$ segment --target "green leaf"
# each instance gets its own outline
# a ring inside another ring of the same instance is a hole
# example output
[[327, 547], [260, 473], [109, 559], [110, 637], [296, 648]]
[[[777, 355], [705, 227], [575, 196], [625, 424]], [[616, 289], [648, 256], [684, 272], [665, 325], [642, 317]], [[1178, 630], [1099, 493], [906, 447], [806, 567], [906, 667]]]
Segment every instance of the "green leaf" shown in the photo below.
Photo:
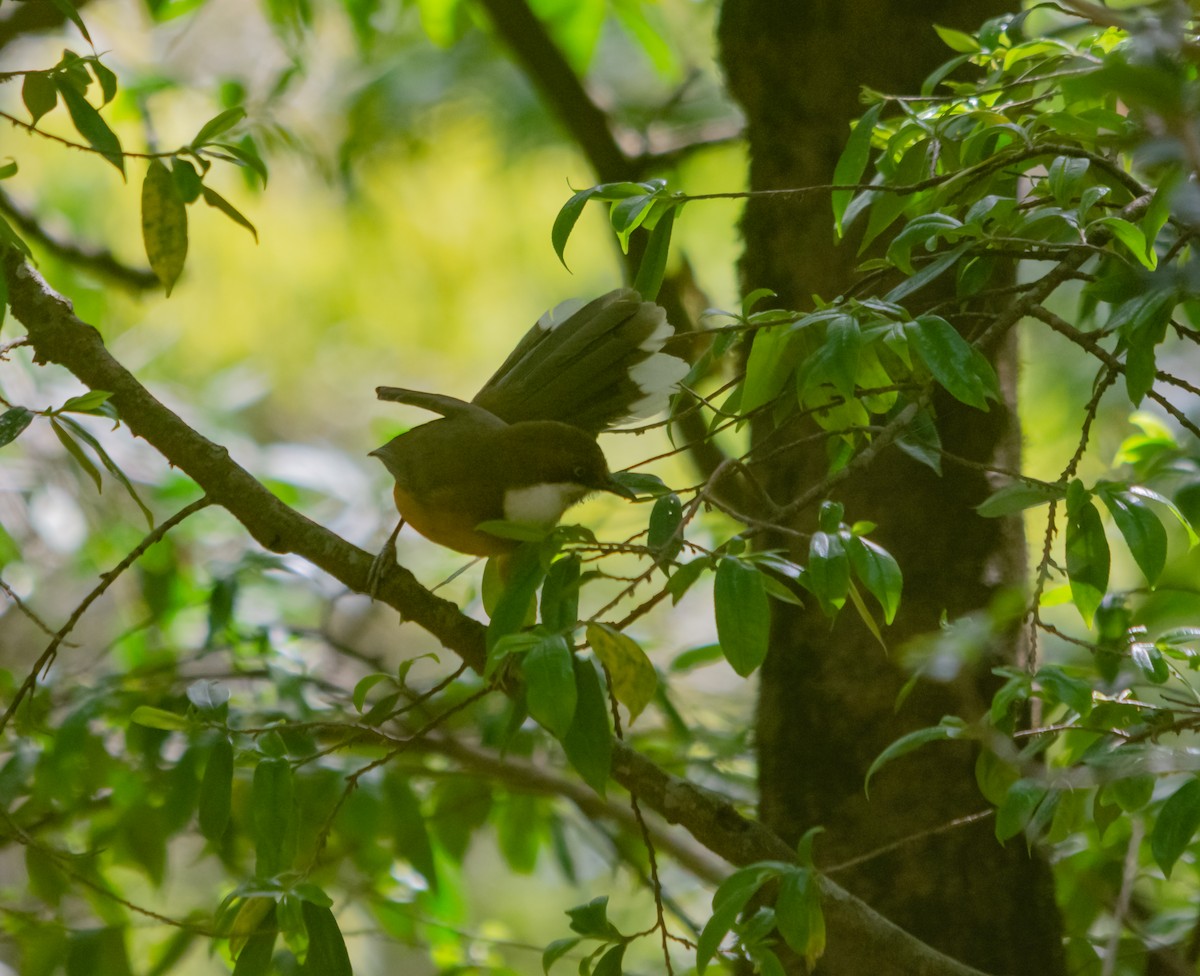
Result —
[[308, 951], [303, 965], [299, 970], [300, 976], [354, 976], [342, 934], [331, 910], [304, 900], [301, 907], [308, 938]]
[[1032, 827], [1038, 809], [1047, 801], [1048, 791], [1045, 786], [1035, 780], [1024, 779], [1014, 782], [996, 812], [995, 837], [1002, 842]]
[[291, 867], [295, 851], [294, 777], [291, 765], [285, 758], [262, 759], [255, 768], [251, 798], [256, 848], [256, 875], [261, 878], [269, 878]]
[[603, 797], [611, 768], [612, 742], [606, 697], [594, 665], [590, 660], [574, 656], [577, 703], [571, 726], [561, 740], [567, 758], [586, 783]]
[[540, 800], [529, 793], [511, 793], [506, 796], [491, 819], [499, 850], [509, 870], [519, 874], [531, 874], [537, 865], [539, 849], [542, 845], [543, 833], [539, 828], [544, 821]]
[[206, 152], [212, 155], [212, 149], [217, 148], [230, 155], [234, 162], [253, 171], [260, 178], [262, 187], [266, 187], [268, 180], [268, 171], [265, 164], [258, 153], [251, 137], [246, 135], [237, 143], [213, 143]]
[[723, 558], [717, 566], [714, 585], [714, 606], [718, 639], [725, 657], [738, 675], [748, 677], [762, 664], [768, 650], [770, 634], [770, 607], [765, 585], [760, 574], [756, 569], [740, 560], [732, 558]]
[[940, 476], [942, 472], [941, 465], [942, 445], [935, 421], [927, 410], [918, 409], [895, 442], [896, 446], [915, 460], [928, 467]]
[[982, 517], [993, 518], [1006, 516], [1065, 497], [1065, 489], [1058, 486], [1042, 485], [1024, 482], [1014, 482], [1000, 488], [976, 507], [976, 512]]
[[[27, 257], [31, 257], [32, 253], [27, 245], [13, 229], [7, 220], [0, 216], [0, 247], [7, 246], [12, 248]], [[3, 290], [4, 303], [7, 304], [8, 300], [7, 282], [0, 275], [0, 281], [4, 281]], [[0, 305], [0, 319], [2, 319], [4, 308]]]
[[141, 210], [143, 239], [150, 266], [162, 283], [168, 297], [183, 268], [188, 248], [187, 215], [183, 199], [171, 173], [161, 161], [155, 159], [150, 161], [142, 188]]
[[848, 595], [852, 606], [855, 610], [864, 625], [880, 646], [884, 653], [888, 653], [887, 644], [877, 623], [866, 604], [864, 599], [858, 588], [854, 583], [850, 583], [848, 589]]
[[145, 727], [168, 731], [184, 731], [189, 728], [190, 723], [186, 716], [149, 706], [138, 706], [129, 717], [131, 722]]
[[233, 976], [269, 976], [275, 944], [278, 934], [278, 928], [276, 920], [276, 905], [271, 903], [266, 917], [256, 925], [255, 929], [246, 939], [237, 955]]
[[653, 698], [657, 688], [657, 675], [653, 666], [642, 648], [627, 635], [605, 624], [589, 623], [587, 627], [587, 640], [608, 673], [612, 683], [613, 694], [629, 711], [631, 725]]
[[509, 559], [506, 583], [492, 611], [487, 633], [487, 645], [490, 652], [500, 638], [510, 634], [515, 634], [524, 627], [534, 597], [547, 572], [542, 566], [538, 545], [528, 542], [518, 547]]
[[622, 969], [623, 957], [627, 948], [627, 943], [622, 942], [609, 948], [601, 957], [592, 970], [592, 976], [620, 976]]
[[1122, 810], [1128, 813], [1140, 810], [1150, 802], [1156, 783], [1156, 777], [1148, 775], [1131, 775], [1112, 780], [1105, 785], [1104, 790], [1105, 795]]
[[683, 672], [717, 662], [723, 659], [723, 653], [719, 643], [715, 643], [687, 649], [679, 653], [671, 662], [670, 670], [674, 672]]
[[186, 205], [193, 203], [200, 197], [203, 190], [202, 179], [192, 161], [176, 157], [172, 160], [171, 173], [180, 197]]
[[366, 676], [356, 683], [352, 696], [352, 701], [356, 710], [361, 714], [365, 706], [367, 696], [372, 688], [377, 684], [383, 681], [390, 680], [391, 675], [383, 673], [374, 673]]
[[[284, 915], [287, 907], [295, 903], [293, 899], [287, 899], [288, 905], [276, 901], [276, 890], [264, 891], [253, 885], [248, 890], [236, 891], [227, 897], [219, 910], [222, 914], [223, 929], [229, 932], [229, 946], [232, 957], [238, 958], [249, 938], [262, 927], [277, 927], [276, 918]], [[294, 922], [297, 929], [301, 923], [298, 917]]]
[[629, 471], [613, 472], [612, 478], [619, 483], [640, 495], [646, 495], [654, 497], [669, 493], [669, 489], [660, 477], [646, 473]]
[[55, 857], [39, 847], [27, 845], [24, 852], [24, 858], [29, 892], [48, 905], [57, 906], [61, 903], [62, 896], [70, 892], [70, 882], [68, 876], [61, 871]]
[[530, 715], [557, 738], [563, 738], [571, 725], [577, 702], [576, 684], [571, 651], [562, 635], [556, 634], [542, 640], [521, 657], [521, 670], [526, 683], [526, 700]]
[[971, 54], [981, 52], [981, 46], [976, 38], [959, 30], [934, 24], [934, 29], [938, 35], [947, 46], [956, 52]]
[[1175, 303], [1171, 292], [1159, 291], [1140, 296], [1122, 305], [1113, 313], [1113, 317], [1128, 317], [1121, 328], [1126, 353], [1125, 384], [1130, 401], [1136, 406], [1152, 388], [1156, 379], [1156, 358], [1158, 345], [1163, 342]]
[[698, 558], [675, 569], [667, 583], [666, 588], [671, 596], [673, 605], [677, 605], [688, 590], [706, 571], [712, 568], [710, 560], [706, 558]]
[[592, 661], [575, 656], [575, 690], [576, 696], [575, 717], [562, 739], [563, 751], [575, 770], [592, 789], [604, 796], [612, 761], [612, 733], [608, 724], [608, 702]]
[[581, 935], [606, 941], [614, 941], [623, 938], [620, 933], [607, 918], [608, 896], [604, 895], [593, 899], [584, 905], [574, 907], [566, 910], [570, 923], [570, 928]]
[[76, 437], [84, 442], [94, 450], [105, 468], [122, 486], [138, 506], [150, 527], [154, 526], [153, 516], [122, 469], [114, 462], [97, 439], [86, 428], [70, 417], [61, 416], [52, 419], [52, 424], [60, 423]]
[[425, 878], [434, 894], [438, 891], [439, 883], [433, 851], [418, 797], [406, 781], [402, 772], [398, 771], [384, 778], [383, 789], [390, 833], [397, 856], [405, 860]]
[[587, 202], [601, 190], [601, 186], [594, 186], [575, 193], [560, 210], [552, 227], [551, 237], [552, 245], [564, 268], [569, 269], [565, 261], [565, 248], [570, 235]]
[[53, 429], [60, 442], [76, 462], [92, 480], [98, 492], [102, 490], [101, 474], [76, 441], [56, 417], [51, 417], [50, 422]]
[[203, 198], [207, 204], [223, 213], [236, 223], [245, 228], [251, 233], [257, 243], [257, 231], [253, 224], [224, 198], [209, 186], [205, 185], [202, 189]]
[[196, 148], [206, 145], [238, 124], [247, 115], [244, 107], [239, 106], [223, 111], [204, 124], [189, 145]]
[[581, 937], [570, 937], [552, 941], [543, 951], [542, 960], [543, 973], [548, 974], [552, 965], [582, 942]]
[[29, 425], [32, 421], [34, 414], [26, 408], [19, 406], [8, 408], [0, 417], [0, 448], [14, 441]]
[[1062, 702], [1081, 716], [1086, 715], [1091, 711], [1093, 702], [1093, 689], [1089, 682], [1069, 675], [1057, 666], [1049, 665], [1040, 669], [1033, 678], [1043, 691], [1043, 698], [1052, 704]]
[[46, 72], [30, 72], [25, 75], [22, 85], [22, 99], [31, 117], [32, 124], [36, 125], [39, 119], [54, 109], [57, 103], [57, 89], [51, 77]]
[[648, 524], [647, 546], [651, 551], [658, 566], [666, 566], [681, 550], [683, 542], [682, 536], [679, 532], [682, 521], [683, 508], [679, 496], [673, 493], [659, 497], [652, 509]]
[[937, 278], [959, 262], [971, 245], [969, 243], [960, 245], [952, 250], [944, 253], [921, 267], [921, 269], [887, 293], [883, 301], [896, 303], [909, 296]]
[[890, 625], [893, 621], [900, 602], [902, 587], [902, 573], [895, 559], [882, 547], [862, 537], [850, 536], [846, 541], [846, 549], [853, 572], [879, 603], [884, 613], [885, 623]]
[[1185, 783], [1165, 801], [1156, 821], [1150, 838], [1151, 850], [1155, 860], [1166, 876], [1170, 877], [1173, 866], [1190, 844], [1200, 824], [1200, 780], [1193, 777]]
[[65, 103], [76, 129], [92, 148], [102, 155], [120, 171], [125, 176], [124, 157], [118, 137], [108, 126], [97, 111], [73, 85], [66, 78], [59, 78], [57, 82], [57, 88]]
[[1135, 495], [1128, 491], [1112, 490], [1102, 490], [1097, 492], [1110, 512], [1130, 551], [1146, 579], [1152, 586], [1156, 583], [1165, 565], [1167, 553], [1167, 533], [1156, 514]]
[[71, 0], [51, 0], [52, 4], [68, 19], [74, 24], [84, 38], [90, 45], [92, 42], [90, 36], [74, 4]]
[[782, 876], [776, 903], [776, 921], [780, 933], [789, 947], [804, 958], [810, 970], [824, 951], [826, 938], [824, 917], [821, 906], [819, 885], [813, 870], [800, 868], [789, 871]]
[[930, 742], [961, 738], [967, 725], [956, 716], [945, 716], [939, 725], [920, 729], [906, 734], [890, 744], [878, 755], [869, 768], [864, 779], [864, 791], [869, 797], [869, 783], [874, 774], [886, 764]]
[[577, 625], [579, 609], [579, 592], [581, 576], [581, 563], [578, 555], [570, 554], [552, 563], [542, 586], [540, 608], [542, 624], [551, 631], [564, 633], [573, 631]]
[[[906, 275], [914, 275], [916, 271], [911, 258], [912, 251], [915, 247], [922, 246], [929, 250], [940, 240], [960, 233], [964, 225], [958, 218], [946, 213], [936, 212], [920, 214], [911, 219], [906, 225], [888, 244], [887, 259]], [[891, 298], [885, 298], [884, 301], [896, 301]]]
[[658, 219], [650, 231], [636, 277], [633, 286], [645, 301], [656, 301], [665, 273], [674, 223], [679, 207], [671, 203]]
[[774, 400], [792, 373], [803, 352], [799, 334], [785, 327], [777, 327], [758, 329], [754, 334], [742, 387], [741, 412], [745, 415]]
[[70, 398], [55, 412], [73, 412], [89, 414], [96, 412], [98, 408], [109, 400], [111, 393], [107, 391], [97, 390], [91, 390], [84, 394]]
[[95, 928], [72, 932], [69, 939], [65, 971], [67, 976], [133, 976], [133, 970], [130, 964], [125, 940], [127, 930], [126, 926], [108, 926], [101, 928]]
[[768, 288], [759, 288], [753, 290], [743, 298], [741, 306], [741, 318], [748, 319], [754, 308], [758, 303], [766, 298], [772, 298], [777, 297], [777, 293]]
[[946, 320], [934, 315], [925, 315], [904, 326], [905, 335], [936, 381], [959, 401], [986, 411], [988, 393], [998, 383], [993, 373], [985, 373], [973, 348]]
[[816, 531], [810, 540], [807, 569], [805, 580], [808, 588], [817, 598], [824, 613], [832, 618], [844, 606], [849, 589], [850, 579], [850, 566], [841, 534], [837, 532]]
[[198, 802], [198, 824], [202, 836], [217, 844], [225, 832], [230, 818], [234, 764], [234, 753], [232, 745], [227, 738], [221, 737], [211, 748], [202, 782]]
[[1133, 661], [1146, 675], [1152, 681], [1159, 684], [1165, 683], [1170, 677], [1170, 670], [1159, 648], [1154, 644], [1141, 641], [1135, 641], [1130, 646], [1130, 654]]
[[1062, 156], [1055, 158], [1047, 169], [1047, 183], [1058, 207], [1065, 207], [1070, 205], [1078, 193], [1083, 178], [1091, 163], [1085, 158]]
[[[1110, 566], [1110, 552], [1099, 513], [1078, 482], [1074, 482], [1068, 492], [1068, 520], [1066, 532], [1066, 567], [1073, 601], [1087, 624], [1091, 626], [1096, 610], [1107, 591]], [[1073, 494], [1083, 496], [1072, 504]]]
[[735, 872], [723, 881], [714, 894], [712, 904], [714, 913], [704, 927], [697, 941], [695, 963], [698, 976], [702, 976], [721, 943], [750, 899], [767, 881], [793, 867], [789, 865], [766, 862], [759, 864], [752, 864]]
[[998, 806], [1003, 802], [1011, 787], [1020, 777], [1013, 765], [1001, 759], [991, 749], [983, 748], [978, 754], [975, 765], [975, 778], [981, 793], [988, 802]]
[[655, 193], [642, 193], [632, 196], [625, 196], [612, 205], [610, 213], [610, 222], [616, 234], [623, 251], [627, 252], [630, 236], [650, 215], [656, 200]]
[[112, 101], [118, 90], [118, 77], [97, 58], [90, 60], [91, 68], [100, 86], [103, 99], [102, 104], [107, 104]]
[[826, 338], [823, 350], [826, 357], [826, 373], [838, 394], [848, 401], [853, 400], [858, 375], [860, 354], [863, 346], [863, 338], [857, 321], [850, 315], [839, 315], [829, 321], [826, 330]]
[[[836, 165], [833, 177], [833, 184], [844, 186], [856, 184], [860, 182], [869, 159], [872, 135], [884, 105], [882, 101], [869, 108], [857, 122]], [[845, 189], [832, 191], [831, 197], [836, 233], [839, 238], [843, 235], [843, 220], [847, 206], [856, 191]]]
[[1095, 223], [1106, 227], [1119, 242], [1147, 269], [1154, 270], [1157, 265], [1157, 256], [1153, 248], [1148, 247], [1144, 232], [1136, 225], [1119, 217], [1109, 216], [1098, 219]]

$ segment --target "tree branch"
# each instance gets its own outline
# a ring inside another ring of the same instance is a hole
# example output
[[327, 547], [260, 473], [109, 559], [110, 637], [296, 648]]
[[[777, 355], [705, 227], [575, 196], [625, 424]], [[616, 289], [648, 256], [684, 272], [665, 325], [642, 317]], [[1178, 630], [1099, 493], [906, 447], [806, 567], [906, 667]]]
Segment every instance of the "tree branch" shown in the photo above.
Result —
[[35, 216], [19, 207], [6, 193], [0, 190], [0, 209], [22, 233], [26, 239], [35, 242], [60, 260], [93, 273], [120, 287], [139, 292], [159, 287], [160, 281], [151, 269], [134, 267], [119, 261], [112, 252], [105, 249], [85, 247], [72, 242], [59, 240], [44, 229]]
[[[15, 317], [26, 326], [37, 362], [62, 365], [92, 389], [111, 392], [110, 401], [133, 433], [145, 439], [171, 463], [193, 478], [212, 501], [228, 510], [261, 545], [274, 552], [298, 554], [354, 590], [365, 593], [372, 556], [287, 506], [231, 459], [226, 449], [201, 436], [150, 394], [106, 349], [98, 331], [75, 317], [69, 302], [53, 290], [12, 250], [4, 257], [10, 304]], [[612, 778], [670, 823], [680, 825], [709, 850], [737, 866], [764, 860], [796, 861], [795, 851], [767, 827], [743, 816], [728, 799], [665, 771], [618, 739], [613, 744]], [[944, 955], [899, 928], [832, 881], [822, 878], [823, 903], [830, 939], [854, 941], [869, 952], [876, 976], [984, 976], [978, 971]], [[485, 660], [484, 625], [463, 615], [456, 605], [428, 593], [405, 568], [395, 567], [383, 578], [377, 597], [429, 632], [478, 672]]]
[[588, 159], [601, 183], [638, 179], [636, 163], [621, 149], [613, 135], [608, 117], [589, 95], [578, 77], [525, 0], [480, 0], [481, 5], [487, 12], [496, 31], [509, 47], [524, 72], [539, 88], [543, 98]]

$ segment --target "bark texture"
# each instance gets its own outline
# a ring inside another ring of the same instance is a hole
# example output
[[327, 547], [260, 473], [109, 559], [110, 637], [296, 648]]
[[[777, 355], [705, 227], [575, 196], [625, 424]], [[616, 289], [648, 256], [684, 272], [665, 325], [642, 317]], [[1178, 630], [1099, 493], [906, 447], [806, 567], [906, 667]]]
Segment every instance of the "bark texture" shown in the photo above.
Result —
[[[965, 744], [939, 742], [886, 766], [864, 796], [863, 775], [878, 753], [906, 731], [935, 724], [946, 714], [977, 716], [991, 698], [993, 666], [1018, 659], [1017, 636], [985, 646], [974, 660], [943, 661], [936, 680], [922, 680], [897, 712], [894, 703], [908, 675], [898, 652], [911, 637], [937, 631], [940, 618], [985, 612], [1000, 589], [1019, 584], [1025, 568], [1024, 543], [1017, 521], [983, 520], [972, 509], [990, 490], [983, 472], [947, 461], [941, 478], [893, 448], [837, 489], [849, 521], [868, 519], [881, 525], [874, 536], [896, 556], [905, 574], [904, 599], [885, 655], [849, 610], [831, 626], [815, 607], [804, 611], [776, 604], [772, 648], [762, 672], [757, 728], [762, 820], [790, 842], [814, 824], [829, 828], [817, 843], [820, 864], [829, 868], [896, 845], [832, 875], [896, 924], [958, 959], [991, 973], [1063, 974], [1061, 938], [1051, 876], [1044, 862], [1018, 839], [1002, 847], [994, 838], [991, 818], [953, 829], [938, 829], [988, 807], [974, 783], [974, 751]], [[934, 23], [969, 29], [1008, 8], [994, 0], [945, 0], [921, 4], [884, 0], [725, 0], [720, 27], [721, 55], [731, 91], [746, 113], [751, 156], [750, 189], [792, 188], [829, 182], [852, 120], [861, 113], [859, 86], [895, 93], [916, 92], [925, 75], [951, 54], [931, 29]], [[743, 286], [775, 289], [782, 307], [803, 309], [814, 292], [831, 299], [850, 283], [854, 244], [835, 247], [827, 195], [749, 202], [744, 219]], [[1015, 466], [1020, 440], [1011, 409], [974, 410], [943, 397], [935, 402], [942, 445], [949, 452], [981, 462]], [[758, 473], [781, 504], [823, 478], [827, 462], [823, 448], [810, 446]], [[838, 976], [868, 976], [871, 970], [854, 945], [832, 943], [817, 971]], [[1010, 396], [1013, 389], [1014, 349], [1009, 343], [990, 352]], [[794, 527], [811, 532], [816, 514], [808, 510]], [[755, 437], [782, 437], [761, 424]]]

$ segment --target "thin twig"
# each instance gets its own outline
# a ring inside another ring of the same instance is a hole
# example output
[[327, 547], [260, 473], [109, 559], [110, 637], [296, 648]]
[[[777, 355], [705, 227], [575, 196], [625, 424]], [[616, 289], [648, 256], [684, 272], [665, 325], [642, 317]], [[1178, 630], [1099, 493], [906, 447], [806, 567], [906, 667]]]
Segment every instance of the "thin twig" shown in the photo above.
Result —
[[110, 585], [148, 549], [192, 514], [212, 504], [211, 499], [207, 495], [185, 507], [155, 528], [115, 567], [101, 576], [101, 582], [83, 599], [37, 660], [6, 710], [0, 718], [0, 733], [4, 730], [25, 697], [35, 688], [39, 675], [46, 671], [53, 662], [60, 646], [87, 609], [108, 589]]
[[885, 855], [910, 844], [984, 820], [994, 815], [995, 810], [989, 809], [954, 819], [939, 826], [911, 834], [852, 858], [821, 869], [824, 874], [832, 874], [847, 870]]
[[1139, 851], [1144, 832], [1143, 822], [1139, 817], [1131, 818], [1130, 835], [1123, 867], [1121, 886], [1113, 913], [1114, 926], [1105, 949], [1101, 972], [1101, 976], [1111, 976], [1115, 972], [1118, 959], [1118, 949], [1123, 932], [1125, 919], [1128, 913], [1139, 868]]
[[0, 591], [4, 592], [19, 610], [44, 633], [48, 636], [54, 637], [55, 633], [21, 598], [8, 583], [0, 578]]

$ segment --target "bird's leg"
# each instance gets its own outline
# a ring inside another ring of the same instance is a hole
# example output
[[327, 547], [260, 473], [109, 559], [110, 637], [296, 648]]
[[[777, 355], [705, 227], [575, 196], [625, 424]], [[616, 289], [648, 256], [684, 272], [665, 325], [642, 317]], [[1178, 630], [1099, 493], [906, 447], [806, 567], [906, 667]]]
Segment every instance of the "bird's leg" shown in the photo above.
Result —
[[383, 579], [390, 568], [396, 564], [396, 547], [395, 543], [399, 533], [406, 522], [402, 517], [373, 561], [368, 576], [368, 592], [373, 602], [377, 597], [379, 588]]

